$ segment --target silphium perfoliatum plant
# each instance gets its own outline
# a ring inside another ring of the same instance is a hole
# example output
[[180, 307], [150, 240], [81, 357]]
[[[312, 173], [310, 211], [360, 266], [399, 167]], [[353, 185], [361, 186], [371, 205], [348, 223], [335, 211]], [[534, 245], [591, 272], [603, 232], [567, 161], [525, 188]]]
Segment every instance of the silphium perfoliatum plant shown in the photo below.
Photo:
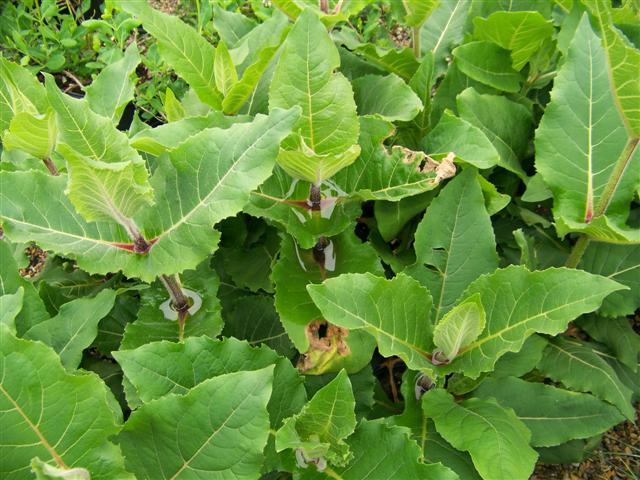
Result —
[[[8, 479], [332, 479], [526, 480], [538, 463], [570, 463], [582, 460], [610, 427], [634, 417], [640, 390], [638, 361], [640, 338], [628, 320], [640, 306], [640, 59], [637, 6], [633, 1], [550, 0], [503, 3], [468, 0], [407, 0], [388, 6], [369, 0], [272, 0], [269, 5], [251, 0], [253, 15], [215, 0], [197, 18], [211, 15], [215, 36], [203, 37], [194, 27], [139, 0], [121, 0], [110, 5], [152, 38], [161, 60], [190, 87], [182, 97], [169, 88], [161, 98], [166, 124], [151, 126], [125, 112], [134, 110], [141, 54], [134, 44], [113, 58], [79, 97], [62, 92], [52, 75], [37, 76], [0, 56], [0, 215], [2, 226], [0, 281], [0, 475]], [[375, 10], [410, 33], [401, 47], [357, 29]]]

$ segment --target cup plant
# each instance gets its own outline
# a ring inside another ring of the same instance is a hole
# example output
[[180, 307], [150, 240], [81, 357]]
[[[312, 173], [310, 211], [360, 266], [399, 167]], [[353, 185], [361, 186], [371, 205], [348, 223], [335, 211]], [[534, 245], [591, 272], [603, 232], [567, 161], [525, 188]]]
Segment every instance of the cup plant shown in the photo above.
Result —
[[[610, 427], [636, 416], [633, 404], [640, 394], [639, 339], [627, 318], [640, 306], [640, 61], [637, 2], [624, 1], [614, 9], [607, 0], [492, 2], [465, 0], [405, 0], [393, 10], [412, 33], [412, 46], [392, 50], [367, 42], [349, 19], [364, 13], [370, 0], [274, 0], [260, 7], [259, 19], [213, 5], [216, 46], [178, 18], [153, 9], [142, 0], [120, 0], [114, 8], [136, 20], [155, 41], [161, 58], [191, 89], [180, 99], [167, 91], [168, 123], [153, 128], [136, 119], [127, 132], [116, 129], [125, 106], [133, 101], [139, 55], [134, 45], [101, 72], [78, 100], [63, 93], [49, 74], [39, 79], [18, 65], [0, 57], [1, 215], [0, 475], [5, 479], [134, 479], [528, 479], [537, 463], [579, 462]], [[30, 279], [19, 276], [23, 249], [33, 243], [49, 253], [41, 272]]]

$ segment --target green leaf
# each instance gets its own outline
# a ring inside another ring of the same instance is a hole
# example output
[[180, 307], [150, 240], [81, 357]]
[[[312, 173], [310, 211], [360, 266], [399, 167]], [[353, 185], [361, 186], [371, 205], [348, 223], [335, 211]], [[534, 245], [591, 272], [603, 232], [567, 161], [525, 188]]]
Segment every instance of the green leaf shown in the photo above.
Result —
[[591, 242], [587, 248], [578, 267], [589, 272], [607, 277], [629, 287], [629, 290], [615, 292], [605, 299], [598, 312], [605, 316], [620, 316], [633, 314], [637, 308], [640, 308], [640, 246], [613, 245], [599, 242]]
[[439, 4], [439, 0], [406, 0], [402, 2], [407, 14], [405, 17], [405, 22], [408, 26], [420, 28], [430, 16], [432, 12]]
[[264, 295], [240, 297], [235, 303], [229, 313], [223, 311], [225, 323], [222, 335], [226, 337], [233, 337], [248, 341], [250, 345], [265, 344], [281, 355], [287, 357], [293, 357], [296, 351], [281, 323], [279, 315], [275, 308], [273, 297]]
[[11, 120], [16, 114], [23, 112], [29, 113], [33, 115], [41, 114], [46, 112], [48, 104], [44, 90], [41, 84], [30, 71], [0, 56], [0, 104], [3, 108], [0, 109], [0, 136], [8, 126]]
[[390, 152], [382, 142], [393, 134], [394, 128], [390, 122], [376, 117], [366, 116], [360, 118], [361, 128], [360, 141], [361, 155], [354, 163], [337, 173], [333, 180], [346, 195], [347, 191], [354, 197], [365, 200], [385, 200], [396, 201], [406, 197], [436, 188], [441, 181], [455, 174], [455, 167], [450, 159], [444, 159], [440, 162], [432, 160], [423, 162], [427, 156], [422, 152], [416, 152], [400, 146], [392, 147]]
[[125, 456], [127, 468], [139, 478], [165, 479], [194, 478], [205, 475], [211, 478], [231, 475], [235, 479], [254, 479], [259, 476], [262, 463], [262, 452], [269, 436], [269, 421], [266, 407], [272, 390], [273, 366], [261, 370], [231, 373], [204, 381], [182, 396], [169, 395], [141, 407], [132, 413], [117, 438]]
[[445, 111], [437, 124], [423, 139], [420, 144], [424, 150], [432, 155], [453, 152], [457, 158], [480, 169], [487, 169], [503, 163], [495, 147], [482, 130], [462, 118], [455, 116], [450, 111]]
[[438, 358], [438, 360], [448, 363], [454, 359], [458, 354], [460, 350], [476, 340], [483, 330], [485, 326], [485, 313], [479, 295], [477, 294], [466, 299], [454, 307], [442, 317], [435, 327], [433, 340], [434, 344], [438, 348], [437, 352], [442, 354], [445, 358]]
[[170, 123], [182, 120], [185, 118], [186, 114], [184, 107], [176, 97], [172, 89], [167, 87], [164, 97], [163, 102], [163, 108], [164, 114], [168, 122]]
[[369, 43], [356, 46], [353, 51], [375, 67], [396, 75], [405, 80], [409, 80], [416, 72], [419, 65], [413, 52], [410, 48], [404, 48], [399, 50], [393, 49], [386, 50], [376, 45]]
[[31, 460], [31, 472], [35, 474], [37, 480], [54, 480], [58, 479], [67, 480], [90, 480], [90, 472], [84, 468], [76, 468], [70, 469], [58, 468], [44, 462], [37, 457]]
[[136, 78], [135, 71], [140, 61], [140, 57], [135, 41], [126, 50], [123, 58], [106, 66], [85, 90], [88, 103], [94, 112], [111, 119], [114, 124], [118, 122], [126, 106], [134, 98], [135, 82]]
[[365, 273], [363, 274], [345, 274], [325, 281], [319, 285], [309, 285], [307, 289], [312, 299], [323, 315], [330, 323], [350, 329], [364, 329], [376, 338], [381, 355], [385, 357], [397, 355], [407, 364], [408, 368], [430, 372], [433, 368], [427, 357], [433, 346], [432, 337], [433, 328], [430, 318], [432, 300], [429, 292], [416, 281], [402, 273], [390, 280]]
[[352, 83], [356, 105], [359, 115], [377, 115], [388, 121], [410, 121], [423, 109], [421, 100], [408, 85], [400, 78], [394, 74], [385, 76], [375, 75], [366, 75], [355, 79]]
[[50, 157], [55, 147], [57, 132], [56, 128], [55, 117], [50, 110], [46, 114], [40, 115], [33, 115], [27, 112], [20, 112], [15, 115], [10, 122], [8, 130], [5, 134], [3, 140], [4, 148], [9, 150], [14, 149], [21, 150], [41, 159], [46, 159]]
[[527, 480], [533, 471], [538, 454], [528, 445], [532, 434], [510, 408], [503, 408], [493, 400], [483, 400], [472, 398], [459, 403], [455, 402], [453, 397], [443, 389], [435, 389], [426, 393], [422, 399], [423, 413], [434, 421], [437, 431], [456, 448], [470, 453], [474, 464], [481, 476], [486, 479], [498, 479]]
[[490, 42], [477, 41], [464, 44], [453, 50], [453, 55], [458, 68], [466, 75], [473, 79], [500, 90], [507, 92], [518, 92], [520, 89], [520, 82], [521, 78], [517, 71], [512, 68], [508, 51]]
[[[584, 232], [597, 239], [612, 241], [640, 241], [637, 232], [625, 226], [631, 200], [638, 183], [637, 175], [632, 174], [640, 164], [640, 150], [634, 158], [633, 150], [625, 149], [626, 133], [623, 122], [615, 108], [615, 104], [607, 74], [606, 56], [599, 39], [593, 32], [585, 13], [569, 48], [568, 57], [555, 79], [550, 102], [546, 109], [536, 133], [536, 167], [554, 196], [554, 215], [557, 233], [562, 236], [571, 231]], [[619, 172], [616, 161], [621, 156], [627, 164], [625, 170]], [[616, 191], [611, 193], [606, 186], [613, 177]]]
[[562, 268], [552, 268], [542, 271], [531, 272], [520, 266], [511, 266], [479, 278], [467, 288], [463, 295], [463, 299], [476, 294], [480, 294], [486, 315], [487, 325], [480, 337], [461, 351], [457, 358], [450, 364], [439, 367], [440, 373], [462, 372], [466, 375], [476, 379], [481, 372], [492, 370], [497, 359], [505, 353], [519, 351], [527, 337], [536, 332], [555, 335], [565, 330], [568, 322], [582, 314], [594, 311], [609, 293], [625, 288], [621, 285], [608, 279], [577, 270]]
[[23, 336], [27, 339], [41, 341], [55, 350], [59, 355], [63, 366], [68, 370], [72, 370], [78, 367], [82, 358], [82, 351], [90, 346], [98, 333], [98, 322], [107, 315], [113, 307], [116, 296], [115, 290], [105, 289], [93, 298], [80, 298], [64, 304], [60, 309], [57, 315], [49, 320], [40, 323], [27, 330]]
[[130, 162], [108, 163], [100, 162], [81, 155], [65, 144], [61, 144], [57, 149], [66, 158], [69, 174], [69, 179], [66, 194], [78, 213], [88, 221], [115, 221], [126, 229], [131, 227], [132, 223], [131, 219], [138, 211], [154, 203], [154, 193], [145, 176], [139, 175], [140, 171], [134, 163]]
[[423, 107], [422, 109], [414, 119], [413, 122], [418, 128], [420, 137], [428, 131], [430, 124], [430, 119], [433, 87], [436, 79], [434, 73], [434, 58], [432, 52], [427, 52], [423, 57], [419, 67], [410, 79], [409, 84], [411, 88], [419, 97]]
[[398, 236], [401, 231], [410, 220], [425, 210], [435, 196], [435, 192], [431, 191], [418, 195], [404, 198], [399, 201], [376, 201], [374, 205], [374, 214], [378, 231], [385, 242], [389, 242]]
[[222, 8], [217, 4], [213, 4], [213, 24], [215, 29], [225, 43], [230, 48], [234, 48], [244, 36], [256, 27], [256, 21], [242, 14], [226, 10]]
[[24, 291], [24, 287], [20, 286], [14, 294], [3, 294], [0, 298], [0, 324], [4, 324], [14, 335], [16, 332], [15, 320], [23, 307]]
[[609, 73], [617, 105], [622, 114], [625, 124], [630, 135], [636, 138], [640, 137], [640, 110], [637, 106], [640, 102], [640, 76], [636, 75], [640, 68], [640, 53], [614, 25], [613, 11], [607, 3], [602, 0], [597, 0], [593, 2], [584, 2], [596, 17], [602, 34], [602, 40], [607, 59]]
[[433, 317], [436, 322], [455, 305], [456, 301], [470, 283], [481, 275], [494, 271], [498, 265], [494, 236], [489, 215], [484, 206], [484, 198], [474, 169], [466, 169], [451, 181], [431, 203], [415, 234], [416, 264], [408, 268], [405, 272], [417, 279], [426, 286], [434, 297]]
[[447, 64], [446, 57], [449, 56], [453, 47], [462, 41], [467, 17], [471, 4], [470, 0], [449, 0], [441, 2], [433, 11], [429, 18], [429, 21], [424, 23], [421, 29], [421, 52], [432, 51], [435, 61], [436, 71], [441, 72], [445, 69]]
[[527, 108], [502, 96], [481, 94], [474, 88], [468, 88], [456, 97], [457, 107], [460, 117], [483, 131], [492, 143], [500, 155], [501, 159], [500, 166], [514, 173], [526, 182], [527, 176], [521, 165], [521, 161], [526, 156], [533, 133], [534, 123], [531, 111]]
[[478, 39], [492, 42], [505, 49], [510, 50], [514, 69], [520, 71], [541, 46], [544, 41], [552, 36], [554, 29], [552, 22], [547, 20], [537, 11], [514, 12], [500, 11], [491, 14], [488, 18], [475, 17], [473, 21], [475, 26], [475, 35]]
[[216, 111], [203, 116], [199, 116], [189, 117], [153, 128], [143, 130], [135, 135], [130, 140], [131, 146], [137, 149], [151, 154], [157, 156], [166, 151], [173, 149], [190, 137], [208, 128], [228, 128], [235, 123], [244, 123], [250, 121], [250, 117], [244, 115], [240, 115], [232, 117], [227, 117]]
[[356, 421], [354, 412], [355, 402], [351, 385], [348, 375], [342, 370], [335, 379], [317, 392], [298, 414], [285, 420], [284, 425], [276, 432], [276, 448], [278, 452], [288, 449], [295, 449], [300, 451], [303, 458], [309, 461], [322, 458], [333, 465], [344, 466], [349, 462], [353, 455], [344, 439], [354, 432]]
[[164, 61], [174, 69], [176, 73], [186, 81], [197, 94], [201, 101], [216, 109], [221, 109], [221, 96], [216, 86], [214, 70], [215, 49], [194, 29], [183, 22], [177, 17], [169, 15], [153, 9], [143, 2], [131, 0], [124, 0], [119, 3], [121, 8], [141, 21], [146, 31], [155, 38], [158, 43], [159, 51]]
[[550, 341], [541, 361], [538, 365], [538, 369], [547, 376], [557, 382], [561, 382], [569, 388], [583, 392], [589, 392], [602, 399], [614, 405], [630, 420], [635, 419], [635, 411], [631, 403], [632, 391], [621, 382], [613, 368], [592, 349], [589, 344], [571, 340], [557, 338]]
[[65, 372], [57, 355], [48, 347], [39, 342], [18, 339], [0, 325], [0, 369], [0, 407], [3, 412], [0, 422], [0, 428], [3, 432], [0, 444], [0, 471], [3, 478], [10, 480], [28, 477], [31, 459], [37, 457], [60, 468], [82, 467], [90, 471], [92, 479], [134, 479], [124, 469], [124, 464], [119, 448], [106, 439], [118, 432], [121, 419], [116, 417], [112, 408], [113, 396], [95, 374], [71, 375]]
[[238, 80], [238, 76], [234, 65], [227, 48], [223, 40], [220, 40], [215, 51], [214, 66], [215, 80], [217, 88], [225, 97]]
[[589, 438], [605, 431], [624, 420], [622, 416], [615, 407], [609, 405], [590, 395], [572, 392], [540, 383], [533, 383], [512, 377], [498, 379], [488, 378], [474, 392], [474, 396], [484, 399], [494, 398], [500, 405], [513, 409], [516, 415], [532, 433], [530, 444], [535, 447], [547, 447], [561, 444], [574, 439]]
[[147, 343], [133, 350], [122, 350], [113, 353], [114, 357], [121, 366], [126, 377], [135, 388], [140, 400], [146, 404], [170, 394], [184, 395], [194, 387], [209, 379], [230, 373], [244, 371], [256, 371], [275, 364], [273, 375], [273, 393], [267, 407], [271, 418], [271, 425], [275, 428], [279, 427], [285, 418], [298, 412], [304, 403], [306, 396], [302, 380], [289, 361], [280, 357], [266, 346], [252, 347], [243, 341], [232, 338], [217, 341], [203, 335], [202, 337], [189, 337], [179, 344], [165, 341]]
[[500, 378], [509, 376], [520, 377], [533, 370], [537, 365], [540, 360], [547, 345], [547, 340], [541, 335], [534, 334], [527, 338], [522, 347], [518, 352], [508, 352], [499, 358], [495, 365], [494, 370], [491, 375], [496, 378]]
[[[322, 318], [322, 314], [307, 292], [306, 285], [319, 284], [328, 278], [336, 277], [344, 273], [361, 273], [372, 272], [382, 275], [383, 269], [376, 254], [370, 246], [361, 242], [352, 232], [347, 231], [329, 240], [329, 244], [320, 253], [298, 247], [290, 236], [283, 239], [279, 257], [273, 267], [272, 279], [276, 285], [275, 305], [289, 338], [300, 352], [307, 352], [310, 346], [308, 325], [313, 321]], [[353, 332], [344, 341], [348, 344], [354, 343], [364, 334]], [[353, 367], [350, 371], [360, 370], [364, 364], [369, 362], [372, 350], [368, 350], [369, 355], [362, 359], [359, 365]]]
[[283, 143], [281, 155], [287, 154], [282, 165], [291, 174], [312, 182], [318, 182], [329, 177], [343, 167], [353, 162], [359, 153], [358, 139], [359, 127], [351, 86], [347, 78], [333, 71], [340, 66], [338, 51], [321, 21], [311, 10], [307, 9], [299, 17], [284, 44], [272, 81], [269, 96], [269, 108], [289, 108], [296, 105], [302, 106], [302, 115], [293, 128], [294, 134]]
[[590, 315], [582, 317], [576, 322], [581, 329], [587, 332], [590, 337], [594, 340], [607, 345], [618, 360], [635, 372], [638, 370], [638, 357], [640, 354], [640, 336], [632, 328], [629, 320], [625, 317], [617, 318], [604, 318], [597, 315]]
[[152, 246], [146, 255], [132, 254], [132, 244], [120, 226], [105, 224], [88, 224], [72, 212], [73, 208], [62, 195], [66, 178], [31, 174], [27, 176], [19, 172], [0, 172], [0, 207], [6, 235], [19, 241], [35, 240], [44, 248], [77, 259], [80, 267], [91, 273], [105, 273], [120, 269], [128, 276], [152, 281], [160, 274], [171, 274], [195, 267], [215, 249], [217, 234], [211, 227], [219, 221], [238, 212], [248, 201], [249, 193], [264, 181], [271, 173], [280, 140], [288, 134], [299, 113], [294, 110], [286, 111], [275, 109], [269, 117], [259, 115], [251, 123], [237, 124], [226, 130], [207, 129], [192, 137], [171, 152], [170, 162], [161, 162], [150, 181], [160, 201], [155, 208], [142, 211], [135, 219]]

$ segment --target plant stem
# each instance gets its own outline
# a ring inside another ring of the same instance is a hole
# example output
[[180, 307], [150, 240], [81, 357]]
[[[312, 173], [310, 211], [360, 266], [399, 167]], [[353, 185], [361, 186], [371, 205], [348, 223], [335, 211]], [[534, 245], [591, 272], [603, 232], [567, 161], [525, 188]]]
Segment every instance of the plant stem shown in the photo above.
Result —
[[173, 274], [171, 275], [161, 275], [160, 279], [170, 295], [171, 304], [178, 314], [179, 336], [179, 341], [182, 341], [184, 337], [184, 333], [185, 323], [188, 316], [188, 311], [190, 307], [188, 298], [183, 292], [179, 278], [177, 274]]
[[328, 0], [319, 0], [319, 7], [322, 13], [328, 14], [329, 9], [329, 5]]
[[[595, 209], [593, 218], [604, 215], [611, 202], [616, 191], [636, 149], [640, 143], [640, 138], [634, 138], [629, 140], [617, 161]], [[590, 242], [589, 237], [583, 234], [574, 245], [571, 251], [570, 255], [565, 264], [567, 268], [576, 268], [580, 261]]]
[[315, 184], [311, 184], [310, 189], [309, 195], [309, 199], [308, 203], [312, 211], [321, 211], [321, 194], [320, 187]]
[[330, 467], [326, 467], [324, 471], [322, 472], [325, 474], [329, 477], [338, 480], [342, 480], [342, 477], [338, 474]]
[[413, 27], [412, 30], [412, 43], [414, 54], [416, 58], [416, 59], [420, 59], [421, 53], [421, 49], [420, 32], [421, 28], [419, 27]]
[[152, 246], [146, 240], [133, 219], [126, 217], [122, 216], [119, 219], [119, 223], [123, 226], [134, 243], [134, 252], [140, 254], [146, 254]]
[[42, 159], [45, 165], [52, 175], [57, 176], [59, 175], [59, 172], [57, 168], [51, 159], [47, 157]]

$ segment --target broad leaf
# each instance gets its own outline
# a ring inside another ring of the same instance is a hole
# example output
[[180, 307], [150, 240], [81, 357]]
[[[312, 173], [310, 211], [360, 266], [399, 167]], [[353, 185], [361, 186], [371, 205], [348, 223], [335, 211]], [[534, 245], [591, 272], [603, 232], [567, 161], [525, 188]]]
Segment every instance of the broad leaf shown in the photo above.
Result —
[[409, 85], [419, 98], [422, 104], [423, 108], [414, 119], [413, 122], [417, 127], [419, 131], [419, 135], [424, 135], [427, 131], [430, 125], [431, 103], [432, 92], [435, 80], [434, 69], [434, 58], [432, 52], [427, 52], [423, 57], [419, 67], [409, 81]]
[[110, 163], [100, 162], [81, 155], [65, 144], [61, 144], [58, 148], [66, 159], [69, 173], [69, 179], [66, 194], [78, 213], [87, 221], [115, 221], [127, 229], [134, 225], [131, 218], [140, 210], [154, 203], [153, 191], [146, 178], [138, 179], [139, 171], [135, 163], [129, 162]]
[[533, 447], [544, 447], [558, 445], [573, 439], [589, 438], [605, 431], [624, 419], [616, 408], [590, 395], [572, 392], [549, 385], [528, 382], [512, 377], [498, 379], [488, 378], [474, 392], [474, 396], [485, 399], [493, 398], [504, 407], [513, 409], [516, 415], [532, 433], [530, 442]]
[[490, 41], [505, 49], [510, 50], [514, 69], [520, 71], [541, 46], [546, 39], [551, 37], [554, 31], [552, 22], [548, 21], [537, 11], [521, 12], [512, 12], [501, 11], [491, 14], [487, 19], [479, 17], [474, 19], [475, 35], [480, 40]]
[[311, 182], [318, 183], [354, 161], [360, 151], [357, 143], [359, 128], [351, 86], [346, 78], [334, 71], [339, 65], [338, 51], [321, 21], [311, 10], [307, 9], [302, 13], [285, 41], [272, 81], [269, 97], [269, 108], [289, 108], [296, 105], [302, 106], [302, 116], [293, 128], [294, 134], [282, 144], [282, 154], [287, 154], [281, 165], [291, 174]]
[[19, 112], [13, 117], [3, 138], [3, 147], [9, 150], [14, 149], [21, 150], [41, 159], [45, 159], [50, 157], [55, 147], [57, 134], [55, 118], [50, 109], [45, 115], [33, 115], [27, 112]]
[[602, 41], [607, 58], [608, 68], [618, 108], [620, 109], [629, 133], [636, 138], [640, 137], [640, 110], [637, 106], [640, 102], [640, 76], [636, 74], [640, 68], [640, 53], [617, 28], [613, 26], [614, 21], [612, 11], [605, 0], [597, 0], [593, 2], [585, 2], [586, 6], [592, 10], [596, 17], [602, 34]]
[[414, 54], [410, 48], [404, 48], [399, 50], [393, 49], [386, 50], [370, 43], [359, 45], [353, 51], [367, 60], [367, 62], [380, 69], [396, 75], [405, 80], [409, 80], [415, 73], [419, 65]]
[[535, 369], [540, 360], [547, 345], [547, 340], [541, 335], [534, 334], [527, 338], [522, 347], [518, 352], [508, 352], [499, 358], [496, 363], [493, 372], [491, 373], [492, 377], [499, 378], [511, 376], [518, 377], [522, 376]]
[[504, 50], [493, 43], [478, 41], [464, 44], [454, 49], [453, 54], [457, 65], [460, 70], [471, 78], [497, 89], [509, 92], [516, 92], [520, 90], [520, 76], [517, 71], [512, 68], [508, 51]]
[[477, 378], [481, 372], [490, 371], [498, 358], [507, 352], [518, 352], [527, 338], [535, 332], [555, 335], [565, 330], [568, 322], [582, 314], [594, 311], [609, 293], [626, 288], [608, 279], [577, 270], [557, 268], [531, 272], [521, 266], [512, 266], [479, 278], [467, 288], [462, 297], [466, 298], [475, 294], [480, 294], [486, 315], [486, 328], [477, 340], [466, 347], [451, 364], [439, 367], [440, 373], [461, 372], [473, 378]]
[[437, 353], [442, 355], [443, 358], [438, 358], [435, 351], [434, 356], [438, 361], [442, 361], [448, 363], [456, 357], [461, 349], [477, 339], [485, 327], [485, 313], [479, 295], [474, 295], [451, 309], [437, 324], [434, 330], [433, 343], [438, 348]]
[[48, 104], [44, 90], [40, 83], [30, 71], [25, 68], [7, 60], [4, 58], [0, 58], [0, 107], [0, 135], [8, 127], [11, 120], [16, 114], [23, 112], [29, 113], [33, 115], [42, 114], [46, 112]]
[[470, 453], [476, 468], [484, 479], [502, 479], [525, 480], [532, 474], [538, 454], [529, 445], [531, 433], [511, 409], [502, 407], [493, 400], [482, 400], [473, 398], [457, 403], [451, 395], [442, 389], [436, 389], [426, 393], [422, 400], [424, 414], [434, 421], [437, 431], [441, 435], [456, 448]]
[[93, 298], [81, 298], [64, 304], [57, 315], [51, 319], [38, 324], [26, 331], [24, 338], [32, 340], [38, 340], [49, 346], [58, 353], [63, 366], [68, 370], [73, 370], [79, 366], [83, 350], [90, 346], [97, 334], [99, 321], [106, 316], [113, 307], [116, 295], [114, 290], [105, 289]]
[[88, 103], [93, 111], [110, 119], [114, 122], [118, 122], [128, 102], [133, 99], [135, 86], [135, 71], [140, 61], [140, 57], [135, 41], [126, 50], [123, 58], [106, 66], [85, 90]]
[[145, 404], [169, 394], [182, 395], [208, 379], [235, 372], [260, 370], [275, 364], [273, 375], [273, 393], [267, 407], [271, 418], [271, 425], [275, 428], [279, 427], [283, 419], [295, 413], [300, 409], [306, 398], [302, 380], [289, 361], [278, 356], [266, 346], [252, 348], [245, 342], [232, 338], [217, 340], [204, 336], [187, 338], [184, 342], [174, 343], [165, 341], [148, 343], [133, 350], [120, 350], [113, 355], [121, 366], [126, 377], [135, 388], [139, 398]]
[[214, 3], [213, 8], [213, 24], [215, 29], [222, 39], [230, 48], [234, 48], [239, 41], [247, 34], [257, 26], [256, 21], [242, 14], [226, 10], [222, 8], [218, 5]]
[[347, 464], [353, 455], [344, 439], [354, 431], [356, 424], [354, 411], [355, 401], [348, 375], [342, 370], [335, 379], [317, 392], [298, 414], [285, 420], [284, 425], [276, 432], [276, 450], [294, 449], [300, 451], [303, 459], [310, 461], [317, 459], [323, 459], [332, 465], [343, 466]]
[[415, 234], [416, 264], [408, 268], [405, 272], [416, 278], [429, 289], [434, 298], [434, 321], [438, 321], [446, 312], [450, 310], [467, 286], [479, 276], [494, 271], [498, 265], [498, 258], [495, 249], [495, 240], [489, 216], [485, 209], [483, 196], [474, 169], [466, 169], [447, 185], [429, 207]]
[[217, 88], [225, 97], [227, 95], [238, 80], [238, 76], [236, 70], [225, 43], [221, 40], [218, 44], [215, 51], [214, 65], [215, 79]]
[[526, 107], [503, 96], [480, 94], [476, 88], [467, 88], [456, 97], [456, 106], [461, 118], [483, 131], [492, 143], [501, 157], [500, 166], [514, 173], [526, 182], [527, 176], [522, 167], [521, 162], [527, 154], [534, 127], [532, 112]]
[[388, 121], [410, 121], [423, 109], [420, 99], [407, 84], [394, 74], [385, 76], [367, 75], [355, 79], [352, 83], [356, 105], [359, 115], [377, 115]]
[[216, 109], [221, 109], [221, 96], [216, 86], [214, 70], [215, 49], [194, 29], [183, 22], [178, 17], [169, 15], [153, 9], [147, 3], [132, 0], [120, 1], [120, 6], [127, 12], [136, 17], [141, 21], [146, 31], [154, 37], [158, 43], [159, 51], [165, 62], [173, 68], [191, 87], [197, 94], [201, 101]]
[[629, 290], [615, 292], [605, 299], [599, 311], [604, 316], [620, 316], [633, 314], [636, 309], [640, 307], [640, 246], [630, 246], [614, 245], [598, 242], [590, 243], [579, 264], [579, 268], [595, 274], [601, 275], [628, 286]]
[[612, 352], [618, 361], [625, 365], [635, 372], [638, 370], [638, 360], [640, 353], [640, 335], [634, 331], [628, 318], [623, 317], [615, 318], [604, 318], [597, 315], [590, 315], [582, 317], [576, 322], [581, 329], [587, 332], [590, 337], [597, 342], [604, 343]]
[[23, 307], [24, 291], [24, 287], [20, 286], [16, 292], [12, 294], [4, 294], [0, 296], [0, 324], [5, 325], [14, 335], [16, 332], [15, 320]]
[[16, 338], [0, 325], [0, 379], [0, 407], [3, 413], [0, 419], [0, 428], [2, 435], [0, 442], [0, 470], [2, 477], [8, 480], [29, 478], [30, 463], [32, 458], [37, 457], [60, 468], [84, 467], [90, 471], [92, 479], [134, 479], [124, 469], [124, 463], [119, 448], [106, 439], [118, 432], [121, 419], [116, 416], [112, 408], [113, 399], [110, 392], [95, 374], [85, 374], [71, 375], [65, 372], [56, 353], [41, 343]]
[[[238, 212], [247, 202], [250, 193], [271, 174], [279, 143], [289, 132], [298, 115], [297, 111], [275, 109], [269, 117], [257, 116], [252, 123], [234, 125], [227, 130], [207, 129], [192, 137], [171, 152], [171, 158], [159, 164], [151, 181], [159, 201], [155, 208], [146, 210], [136, 217], [141, 230], [152, 246], [146, 255], [132, 254], [133, 246], [121, 227], [109, 224], [87, 224], [78, 217], [62, 194], [65, 178], [13, 172], [0, 172], [1, 209], [6, 235], [19, 241], [37, 241], [42, 247], [77, 259], [80, 267], [91, 273], [107, 273], [121, 268], [126, 275], [152, 281], [158, 274], [171, 274], [195, 267], [215, 249], [217, 235], [212, 226], [219, 221]], [[198, 177], [198, 183], [191, 182]]]
[[434, 56], [436, 71], [440, 72], [443, 71], [446, 65], [446, 57], [449, 56], [453, 47], [462, 41], [464, 31], [468, 13], [471, 5], [471, 0], [449, 0], [443, 1], [434, 9], [429, 18], [429, 21], [424, 23], [421, 29], [421, 48], [422, 52], [431, 51]]
[[432, 337], [433, 327], [430, 320], [432, 299], [428, 291], [417, 282], [403, 273], [390, 280], [366, 274], [344, 274], [336, 278], [329, 279], [319, 285], [309, 285], [307, 289], [316, 305], [328, 321], [336, 325], [351, 329], [364, 329], [376, 338], [380, 352], [386, 358], [397, 354], [411, 369], [431, 371], [430, 352], [433, 346]]
[[409, 26], [418, 28], [422, 26], [435, 8], [439, 5], [439, 0], [404, 0], [403, 5], [406, 11], [405, 21]]
[[272, 390], [273, 366], [261, 370], [231, 373], [204, 381], [183, 396], [169, 395], [141, 407], [132, 413], [117, 438], [125, 456], [127, 468], [139, 478], [165, 479], [196, 478], [205, 475], [209, 478], [224, 478], [230, 475], [236, 479], [252, 480], [259, 476], [262, 463], [262, 453], [269, 435], [269, 421], [266, 407]]
[[376, 117], [366, 116], [360, 118], [361, 130], [360, 139], [361, 155], [356, 161], [336, 174], [333, 180], [344, 192], [348, 192], [354, 197], [365, 200], [380, 199], [394, 201], [436, 188], [441, 181], [455, 174], [455, 167], [449, 158], [439, 161], [427, 160], [423, 152], [417, 152], [398, 146], [389, 150], [383, 145], [383, 141], [393, 134], [394, 128], [391, 123]]
[[614, 405], [630, 420], [635, 419], [635, 411], [631, 402], [632, 392], [618, 377], [614, 369], [591, 348], [589, 344], [557, 338], [550, 342], [538, 366], [540, 371], [557, 382], [561, 382], [569, 388], [579, 391], [592, 393], [598, 397]]
[[[605, 52], [598, 37], [593, 33], [585, 13], [569, 48], [568, 57], [555, 79], [550, 102], [536, 132], [536, 167], [554, 196], [554, 215], [558, 234], [563, 235], [572, 231], [584, 232], [595, 238], [610, 241], [640, 241], [640, 235], [625, 225], [630, 203], [638, 184], [637, 171], [640, 165], [640, 150], [633, 156], [633, 149], [625, 148], [627, 136], [622, 120], [617, 112], [607, 73], [608, 69]], [[627, 167], [622, 171], [615, 170], [620, 156]], [[605, 187], [614, 176], [615, 193]]]

